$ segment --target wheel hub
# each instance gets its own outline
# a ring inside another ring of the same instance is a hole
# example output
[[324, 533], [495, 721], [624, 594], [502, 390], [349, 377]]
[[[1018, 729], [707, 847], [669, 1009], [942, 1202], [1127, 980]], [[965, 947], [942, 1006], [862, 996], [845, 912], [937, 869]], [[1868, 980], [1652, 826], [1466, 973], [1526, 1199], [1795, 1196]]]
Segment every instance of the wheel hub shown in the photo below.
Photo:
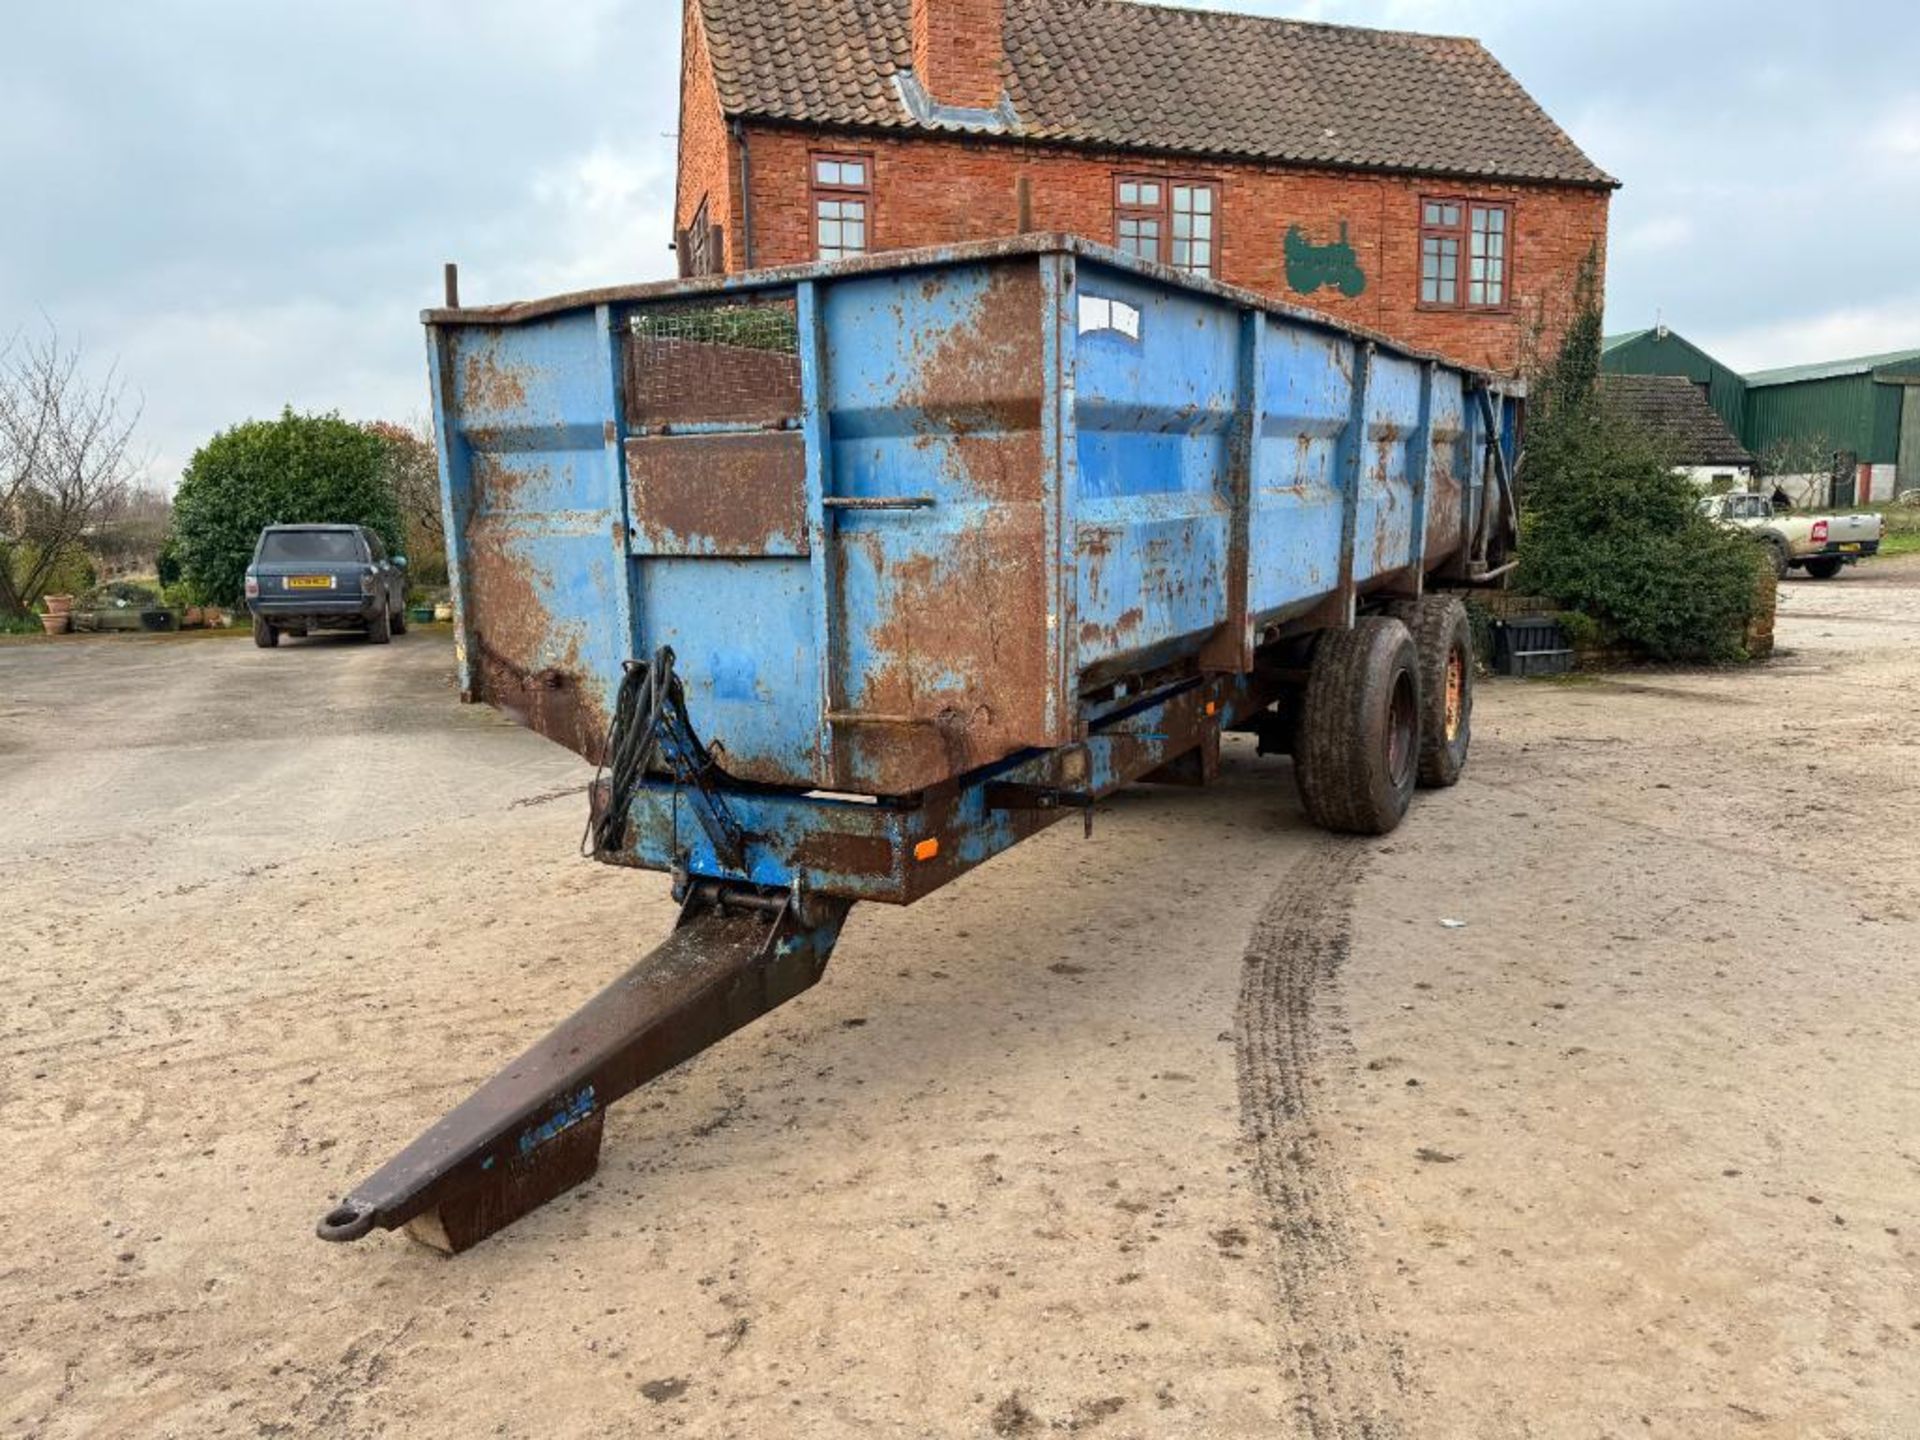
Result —
[[1395, 785], [1404, 784], [1411, 770], [1417, 745], [1418, 709], [1411, 677], [1402, 676], [1400, 682], [1394, 686], [1389, 715], [1389, 770]]
[[1464, 658], [1456, 647], [1448, 653], [1445, 687], [1445, 737], [1449, 745], [1458, 739], [1464, 719], [1466, 674]]

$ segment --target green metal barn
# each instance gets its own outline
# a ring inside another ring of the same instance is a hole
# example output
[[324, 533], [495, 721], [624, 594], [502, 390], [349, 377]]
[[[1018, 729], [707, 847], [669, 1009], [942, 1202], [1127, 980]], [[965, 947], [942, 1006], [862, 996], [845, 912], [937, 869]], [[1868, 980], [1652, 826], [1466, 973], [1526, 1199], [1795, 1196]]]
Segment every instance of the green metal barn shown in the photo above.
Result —
[[1781, 480], [1799, 503], [1850, 505], [1884, 501], [1903, 491], [1920, 489], [1920, 349], [1765, 371], [1743, 376], [1684, 338], [1664, 326], [1608, 337], [1603, 343], [1602, 370], [1611, 374], [1685, 376], [1704, 388], [1710, 404], [1767, 470]]
[[[1842, 505], [1887, 499], [1901, 490], [1920, 488], [1920, 349], [1760, 372], [1747, 377], [1746, 421], [1741, 432], [1748, 448], [1760, 456], [1831, 451], [1843, 457], [1830, 503]], [[1856, 479], [1852, 494], [1844, 494], [1845, 457], [1851, 457]]]

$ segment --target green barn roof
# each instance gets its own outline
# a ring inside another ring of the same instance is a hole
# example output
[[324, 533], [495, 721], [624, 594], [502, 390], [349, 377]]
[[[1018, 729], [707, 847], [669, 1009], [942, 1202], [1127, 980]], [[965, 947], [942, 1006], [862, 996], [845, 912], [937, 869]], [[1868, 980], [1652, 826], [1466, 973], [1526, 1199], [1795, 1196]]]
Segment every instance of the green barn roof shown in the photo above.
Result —
[[1745, 377], [1750, 387], [1772, 386], [1869, 374], [1885, 368], [1910, 369], [1920, 364], [1920, 350], [1906, 350], [1755, 372]]

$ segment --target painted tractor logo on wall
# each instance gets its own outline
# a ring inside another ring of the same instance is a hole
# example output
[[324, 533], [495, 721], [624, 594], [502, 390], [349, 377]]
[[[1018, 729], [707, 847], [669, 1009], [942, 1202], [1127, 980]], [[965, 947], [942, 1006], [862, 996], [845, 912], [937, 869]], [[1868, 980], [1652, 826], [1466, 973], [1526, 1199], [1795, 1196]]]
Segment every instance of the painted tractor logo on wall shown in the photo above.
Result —
[[1347, 221], [1339, 224], [1339, 240], [1323, 245], [1314, 243], [1299, 225], [1289, 226], [1284, 243], [1286, 274], [1289, 287], [1298, 294], [1309, 295], [1323, 288], [1332, 287], [1348, 298], [1356, 298], [1366, 291], [1367, 281], [1349, 237]]

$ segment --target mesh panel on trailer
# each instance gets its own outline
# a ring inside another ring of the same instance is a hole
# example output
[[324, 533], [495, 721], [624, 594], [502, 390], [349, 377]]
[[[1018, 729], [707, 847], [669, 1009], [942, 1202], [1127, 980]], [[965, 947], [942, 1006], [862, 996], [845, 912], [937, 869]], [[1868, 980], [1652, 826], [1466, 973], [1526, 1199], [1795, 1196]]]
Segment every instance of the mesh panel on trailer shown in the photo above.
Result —
[[774, 423], [795, 418], [802, 407], [796, 307], [791, 296], [766, 300], [734, 300], [649, 307], [631, 316], [627, 360], [628, 423], [635, 428], [706, 423]]

